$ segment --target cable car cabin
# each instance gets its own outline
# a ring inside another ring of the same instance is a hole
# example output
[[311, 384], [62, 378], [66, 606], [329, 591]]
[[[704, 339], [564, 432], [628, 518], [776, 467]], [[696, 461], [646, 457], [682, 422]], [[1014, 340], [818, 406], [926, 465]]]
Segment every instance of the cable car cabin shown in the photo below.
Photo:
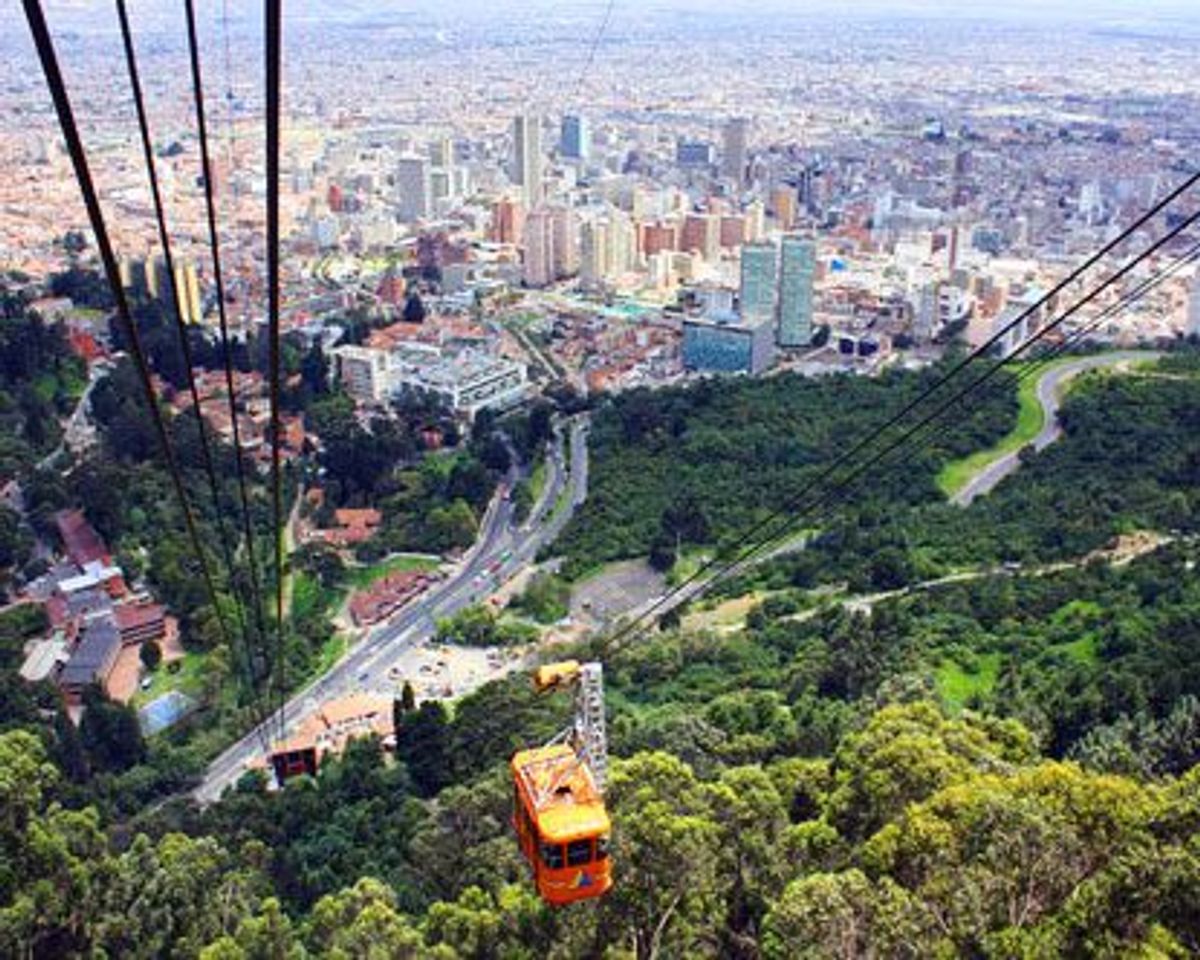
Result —
[[601, 795], [587, 765], [578, 758], [575, 749], [564, 743], [517, 752], [511, 761], [514, 783], [514, 825], [522, 852], [530, 864], [539, 895], [551, 905], [562, 905], [603, 895], [613, 884], [608, 850], [610, 821]]

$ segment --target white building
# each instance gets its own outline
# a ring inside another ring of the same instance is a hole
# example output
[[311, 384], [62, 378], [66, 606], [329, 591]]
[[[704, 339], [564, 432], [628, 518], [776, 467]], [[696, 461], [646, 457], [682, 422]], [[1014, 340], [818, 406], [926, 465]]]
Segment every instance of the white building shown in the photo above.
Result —
[[347, 393], [359, 402], [376, 403], [382, 402], [391, 392], [388, 355], [384, 350], [356, 345], [341, 345], [332, 350], [337, 378]]
[[528, 389], [525, 365], [503, 358], [494, 358], [473, 350], [463, 350], [452, 356], [444, 356], [427, 361], [414, 354], [394, 354], [391, 374], [393, 391], [398, 396], [416, 396], [435, 400], [457, 414], [473, 419], [483, 408], [503, 409], [517, 404], [526, 398]]

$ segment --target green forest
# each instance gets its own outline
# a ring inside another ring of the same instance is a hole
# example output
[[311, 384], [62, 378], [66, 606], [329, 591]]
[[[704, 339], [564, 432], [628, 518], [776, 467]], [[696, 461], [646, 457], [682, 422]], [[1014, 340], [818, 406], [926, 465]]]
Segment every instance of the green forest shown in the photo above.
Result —
[[[866, 439], [893, 412], [912, 404], [948, 369], [949, 362], [917, 373], [891, 370], [874, 379], [846, 374], [812, 379], [789, 373], [763, 379], [707, 380], [687, 387], [631, 390], [604, 401], [592, 420], [589, 498], [556, 547], [567, 557], [567, 573], [575, 576], [607, 561], [649, 554], [668, 567], [682, 547], [730, 545], [745, 530], [792, 503], [812, 484], [825, 484], [825, 472], [838, 457]], [[935, 477], [944, 462], [991, 445], [1015, 425], [1018, 407], [1014, 390], [990, 389], [919, 447], [908, 461], [873, 470], [851, 502], [838, 506], [838, 515], [941, 500]], [[920, 405], [911, 417], [933, 410], [933, 402]]]
[[[139, 445], [147, 416], [124, 364], [96, 392], [102, 443], [71, 477], [23, 472], [35, 529], [60, 505], [81, 504], [113, 547], [188, 619], [189, 643], [204, 653], [210, 705], [180, 730], [144, 741], [130, 710], [92, 698], [77, 729], [50, 686], [27, 686], [14, 674], [24, 640], [46, 629], [36, 610], [17, 607], [0, 614], [0, 956], [126, 957], [248, 960], [309, 957], [471, 960], [737, 958], [1182, 958], [1200, 953], [1200, 587], [1194, 515], [1200, 484], [1200, 362], [1186, 352], [1125, 376], [1097, 374], [1079, 382], [1063, 408], [1064, 437], [967, 510], [946, 505], [934, 479], [945, 463], [996, 442], [1016, 421], [1016, 392], [1000, 388], [910, 461], [870, 475], [855, 495], [805, 525], [809, 546], [756, 566], [683, 615], [610, 649], [602, 638], [552, 654], [603, 658], [608, 692], [615, 889], [604, 899], [555, 910], [538, 900], [512, 836], [508, 756], [559, 731], [571, 718], [567, 696], [539, 696], [519, 673], [451, 703], [396, 701], [396, 751], [369, 737], [276, 793], [250, 772], [221, 801], [200, 809], [187, 794], [209, 753], [248, 724], [247, 702], [197, 579], [157, 454]], [[666, 569], [684, 554], [727, 549], [738, 531], [788, 501], [841, 451], [938, 376], [938, 370], [811, 381], [788, 375], [618, 396], [594, 411], [591, 497], [558, 546], [575, 576], [614, 558], [651, 555]], [[530, 458], [549, 434], [547, 409], [499, 425], [485, 420], [449, 454], [420, 458], [408, 427], [350, 427], [344, 398], [315, 382], [295, 404], [316, 422], [343, 423], [349, 439], [323, 452], [333, 504], [395, 504], [388, 545], [410, 544], [433, 529], [418, 503], [477, 511], [513, 455]], [[172, 424], [208, 543], [218, 544], [219, 523], [198, 468], [195, 428], [179, 417]], [[305, 549], [292, 560], [323, 597], [337, 593], [351, 574], [329, 550]], [[444, 640], [497, 643], [507, 624], [482, 607], [438, 624]], [[566, 582], [534, 579], [516, 605], [529, 619], [552, 622], [566, 611]], [[288, 639], [289, 666], [301, 673], [329, 639], [323, 615]], [[223, 508], [236, 509], [231, 451], [220, 449]], [[1119, 535], [1140, 536], [1147, 547], [1126, 555], [1108, 552]], [[715, 604], [745, 598], [738, 618], [719, 621]], [[256, 516], [268, 523], [266, 491], [255, 488]]]

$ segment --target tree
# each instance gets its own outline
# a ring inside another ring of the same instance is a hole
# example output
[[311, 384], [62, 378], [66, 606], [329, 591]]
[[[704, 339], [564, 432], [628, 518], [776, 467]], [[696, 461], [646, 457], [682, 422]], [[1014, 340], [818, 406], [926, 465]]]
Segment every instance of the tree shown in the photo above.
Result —
[[403, 685], [400, 701], [403, 712], [407, 713], [413, 711], [416, 707], [415, 692], [411, 681], [406, 680]]
[[49, 803], [49, 795], [57, 783], [57, 774], [38, 738], [25, 730], [0, 734], [0, 849], [4, 850], [0, 899], [0, 956], [57, 956], [86, 954], [88, 923], [97, 910], [97, 900], [107, 867], [105, 841], [95, 809], [69, 810]]
[[450, 781], [450, 760], [448, 718], [444, 707], [439, 701], [427, 700], [422, 702], [416, 712], [405, 715], [402, 728], [397, 731], [397, 757], [405, 762], [413, 782], [424, 796], [432, 796]]
[[618, 943], [626, 932], [633, 942], [637, 960], [651, 960], [661, 955], [694, 955], [698, 946], [717, 932], [723, 885], [719, 870], [720, 830], [690, 767], [665, 753], [649, 753], [613, 763], [609, 796], [614, 824], [614, 857], [621, 870], [621, 880], [604, 900], [603, 911]]
[[351, 888], [323, 897], [314, 907], [309, 921], [306, 939], [315, 955], [346, 960], [356, 957], [384, 957], [396, 960], [419, 960], [423, 953], [421, 937], [397, 911], [394, 893], [379, 881], [365, 876]]
[[99, 687], [93, 686], [86, 690], [83, 697], [84, 713], [80, 728], [81, 741], [93, 767], [106, 770], [121, 771], [141, 762], [145, 756], [145, 746], [136, 714], [131, 708], [109, 700]]
[[929, 931], [933, 921], [903, 889], [888, 878], [875, 885], [858, 869], [833, 874], [819, 873], [793, 881], [766, 918], [763, 942], [763, 957], [767, 960], [822, 960], [826, 958], [891, 957], [917, 957], [938, 955], [939, 942]]
[[149, 671], [153, 672], [159, 665], [162, 659], [162, 649], [156, 641], [148, 640], [141, 644], [139, 652], [140, 659], [145, 668]]
[[211, 837], [193, 839], [180, 834], [167, 834], [156, 844], [141, 834], [115, 862], [112, 875], [104, 886], [102, 908], [96, 920], [95, 945], [107, 955], [148, 959], [168, 955], [196, 955], [208, 943], [235, 932], [242, 921], [252, 915], [266, 889], [265, 878], [256, 869], [238, 863], [223, 846]]
[[1027, 760], [1032, 754], [1032, 737], [1015, 722], [984, 721], [970, 716], [957, 720], [946, 720], [932, 703], [918, 703], [889, 706], [875, 713], [864, 729], [843, 739], [834, 760], [835, 786], [828, 800], [828, 815], [839, 831], [852, 837], [868, 836], [912, 803], [923, 800], [942, 788], [968, 778], [979, 763]]
[[404, 322], [414, 324], [418, 324], [423, 323], [426, 317], [426, 309], [419, 294], [414, 290], [407, 295], [404, 306], [402, 316]]

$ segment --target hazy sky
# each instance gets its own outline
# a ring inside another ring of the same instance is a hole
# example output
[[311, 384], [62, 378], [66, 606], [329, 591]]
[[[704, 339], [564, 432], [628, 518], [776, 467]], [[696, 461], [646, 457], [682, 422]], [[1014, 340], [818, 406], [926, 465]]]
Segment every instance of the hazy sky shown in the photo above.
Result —
[[[1041, 18], [1050, 15], [1082, 20], [1097, 17], [1129, 17], [1141, 20], [1162, 17], [1200, 18], [1200, 0], [614, 0], [614, 9], [625, 7], [641, 12], [649, 9], [727, 12], [733, 11], [805, 14], [882, 14], [886, 13], [1020, 17]], [[422, 11], [452, 18], [480, 13], [528, 12], [532, 9], [602, 12], [605, 0], [401, 0], [285, 0], [284, 9], [290, 15], [318, 13], [340, 18], [395, 12]], [[47, 0], [45, 7], [49, 17], [113, 10], [112, 0]], [[131, 0], [129, 5], [134, 16], [151, 12], [176, 12], [180, 6], [179, 0]], [[262, 4], [256, 0], [228, 0], [231, 11], [257, 16]], [[17, 14], [17, 0], [5, 0], [3, 6]], [[217, 0], [201, 0], [200, 8]]]

